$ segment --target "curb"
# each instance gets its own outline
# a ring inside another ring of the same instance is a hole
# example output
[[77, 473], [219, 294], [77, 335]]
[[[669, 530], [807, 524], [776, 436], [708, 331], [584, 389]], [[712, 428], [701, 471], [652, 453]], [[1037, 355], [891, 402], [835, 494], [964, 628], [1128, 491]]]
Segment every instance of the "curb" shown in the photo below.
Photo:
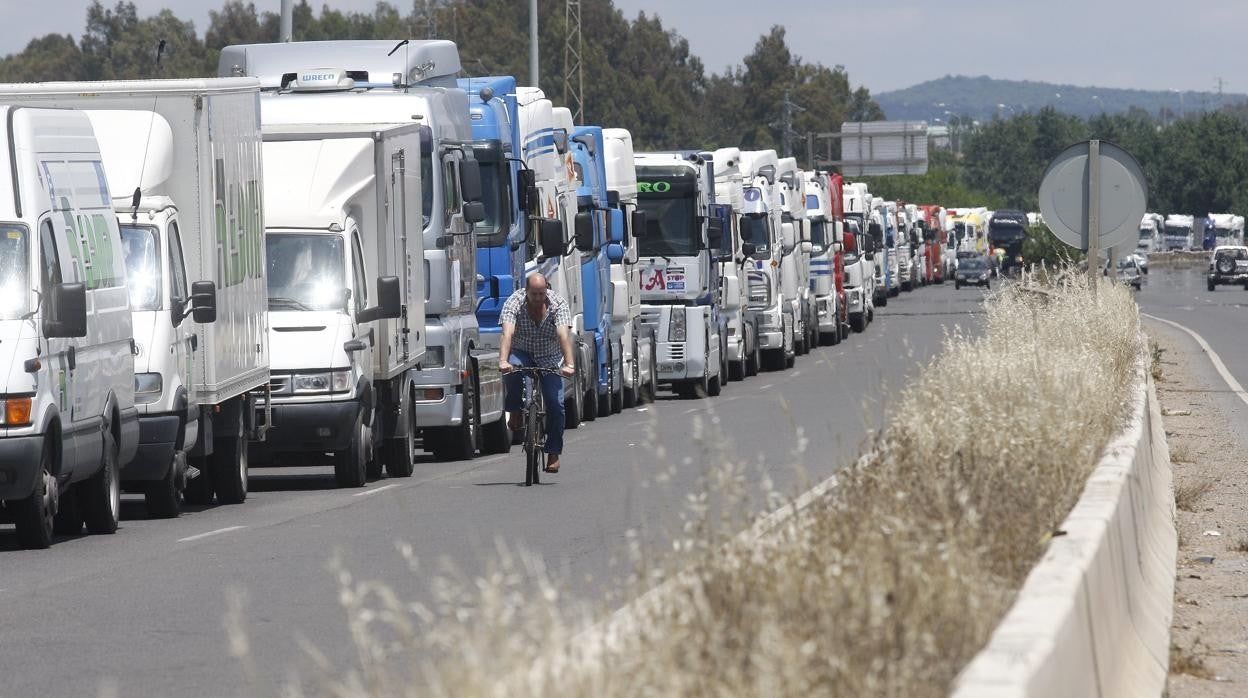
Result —
[[1121, 434], [1111, 441], [1077, 502], [1042, 558], [1027, 578], [1014, 603], [986, 645], [957, 678], [950, 694], [956, 698], [1016, 696], [1133, 696], [1162, 695], [1166, 685], [1177, 554], [1177, 542], [1171, 464], [1155, 388], [1144, 357], [1138, 361], [1133, 416]]

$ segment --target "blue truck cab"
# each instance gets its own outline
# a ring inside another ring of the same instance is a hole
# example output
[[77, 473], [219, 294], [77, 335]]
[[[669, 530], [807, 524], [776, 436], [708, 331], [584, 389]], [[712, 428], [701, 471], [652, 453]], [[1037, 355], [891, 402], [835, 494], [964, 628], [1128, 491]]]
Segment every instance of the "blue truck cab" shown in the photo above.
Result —
[[612, 230], [619, 230], [623, 221], [618, 209], [613, 211], [610, 205], [606, 182], [605, 145], [601, 126], [580, 126], [572, 132], [569, 144], [574, 164], [573, 178], [577, 197], [577, 213], [575, 227], [575, 245], [581, 256], [584, 319], [587, 338], [593, 342], [597, 381], [597, 415], [604, 416], [621, 411], [623, 407], [623, 360], [622, 333], [613, 330], [613, 286], [611, 276], [611, 263], [622, 259], [623, 249], [620, 240], [614, 240]]
[[476, 224], [477, 241], [476, 260], [476, 313], [482, 346], [498, 349], [501, 337], [499, 315], [507, 297], [523, 284], [524, 268], [530, 246], [526, 245], [526, 216], [521, 204], [520, 172], [525, 168], [519, 158], [520, 142], [516, 79], [510, 75], [460, 78], [457, 84], [469, 94], [473, 150], [480, 167], [486, 213], [485, 220]]

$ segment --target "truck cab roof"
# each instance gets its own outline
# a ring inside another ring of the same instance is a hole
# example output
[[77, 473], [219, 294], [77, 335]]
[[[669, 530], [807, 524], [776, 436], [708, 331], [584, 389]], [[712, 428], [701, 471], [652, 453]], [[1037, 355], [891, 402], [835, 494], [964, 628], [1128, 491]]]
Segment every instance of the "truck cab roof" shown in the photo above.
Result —
[[341, 69], [356, 87], [375, 87], [390, 88], [408, 86], [455, 87], [461, 64], [458, 49], [454, 42], [443, 40], [394, 39], [390, 40], [342, 40], [230, 45], [221, 50], [218, 65], [218, 76], [249, 76], [259, 78], [263, 89], [277, 89], [289, 86], [293, 80], [300, 80], [299, 72]]

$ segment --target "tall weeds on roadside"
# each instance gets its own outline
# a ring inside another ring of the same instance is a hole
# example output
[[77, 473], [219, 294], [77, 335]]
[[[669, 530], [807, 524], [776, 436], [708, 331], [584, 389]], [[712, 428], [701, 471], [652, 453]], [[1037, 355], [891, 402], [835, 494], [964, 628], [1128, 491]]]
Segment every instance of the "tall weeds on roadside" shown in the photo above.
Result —
[[[988, 299], [982, 334], [948, 336], [941, 354], [890, 404], [888, 426], [873, 436], [861, 458], [838, 473], [836, 487], [775, 527], [736, 535], [701, 497], [691, 501], [698, 515], [674, 546], [678, 553], [638, 577], [639, 602], [605, 619], [567, 598], [550, 580], [539, 560], [502, 549], [490, 573], [478, 579], [439, 579], [434, 607], [409, 606], [377, 586], [343, 577], [343, 593], [361, 665], [324, 686], [333, 695], [510, 696], [670, 696], [945, 695], [952, 680], [988, 638], [1052, 534], [1071, 508], [1106, 444], [1125, 421], [1131, 387], [1144, 374], [1137, 309], [1127, 289], [1105, 282], [1094, 298], [1080, 277], [1057, 273], [1038, 291], [1009, 287]], [[748, 469], [725, 455], [711, 479], [727, 506], [746, 499]]]

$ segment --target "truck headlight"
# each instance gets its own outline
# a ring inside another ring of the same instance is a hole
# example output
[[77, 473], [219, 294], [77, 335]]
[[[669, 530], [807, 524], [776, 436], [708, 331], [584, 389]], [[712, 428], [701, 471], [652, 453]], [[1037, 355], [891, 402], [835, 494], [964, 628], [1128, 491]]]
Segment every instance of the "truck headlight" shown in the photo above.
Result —
[[163, 391], [163, 379], [160, 373], [137, 373], [135, 376], [135, 393], [134, 400], [136, 404], [149, 404], [159, 400]]
[[0, 426], [11, 427], [20, 427], [29, 425], [31, 421], [32, 404], [33, 398], [29, 396], [23, 397], [11, 397], [0, 401]]
[[318, 394], [347, 392], [350, 388], [350, 371], [331, 371], [327, 372], [294, 375], [292, 379], [293, 392], [297, 394]]
[[672, 307], [670, 315], [668, 340], [672, 342], [684, 342], [686, 339], [686, 324], [685, 309], [682, 307]]

